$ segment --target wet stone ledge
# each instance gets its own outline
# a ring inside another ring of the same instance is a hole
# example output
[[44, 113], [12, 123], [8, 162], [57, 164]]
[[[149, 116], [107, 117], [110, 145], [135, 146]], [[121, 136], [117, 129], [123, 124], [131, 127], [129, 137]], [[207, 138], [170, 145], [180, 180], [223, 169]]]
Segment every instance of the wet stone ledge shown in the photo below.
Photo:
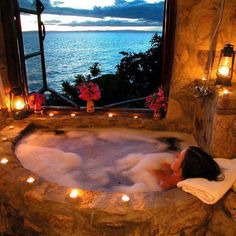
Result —
[[[1, 204], [0, 217], [1, 221], [0, 229], [9, 235], [20, 236], [114, 236], [148, 236], [177, 235], [220, 235], [231, 236], [236, 235], [235, 210], [234, 201], [236, 194], [231, 191], [218, 203], [212, 206], [206, 205], [196, 198], [178, 189], [162, 192], [137, 193], [129, 194], [130, 201], [124, 203], [121, 199], [122, 193], [112, 193], [81, 190], [81, 196], [73, 200], [69, 196], [70, 189], [45, 180], [39, 176], [24, 168], [15, 156], [13, 151], [16, 141], [32, 128], [48, 128], [52, 130], [69, 127], [106, 127], [123, 126], [133, 128], [154, 128], [146, 120], [139, 120], [135, 121], [131, 118], [123, 118], [108, 120], [101, 116], [85, 116], [77, 117], [72, 119], [64, 116], [50, 118], [46, 117], [36, 117], [32, 116], [22, 121], [15, 121], [3, 128], [0, 132], [0, 157], [8, 160], [7, 164], [0, 164], [0, 196]], [[26, 181], [30, 176], [36, 180], [32, 184]], [[157, 123], [154, 122], [155, 129], [159, 129]]]

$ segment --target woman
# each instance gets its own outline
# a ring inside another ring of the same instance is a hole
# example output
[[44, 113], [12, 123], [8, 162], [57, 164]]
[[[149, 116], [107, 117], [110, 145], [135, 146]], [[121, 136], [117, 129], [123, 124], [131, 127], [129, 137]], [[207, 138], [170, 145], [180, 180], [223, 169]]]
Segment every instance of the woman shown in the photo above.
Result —
[[213, 180], [217, 181], [218, 180], [222, 180], [223, 174], [222, 176], [220, 168], [218, 165], [209, 154], [204, 151], [198, 147], [192, 146], [184, 149], [179, 153], [176, 156], [174, 160], [171, 165], [167, 163], [162, 163], [161, 168], [157, 170], [151, 170], [152, 174], [157, 178], [159, 184], [164, 191], [171, 188], [176, 187], [176, 183], [184, 179], [191, 178], [205, 178], [211, 181]]

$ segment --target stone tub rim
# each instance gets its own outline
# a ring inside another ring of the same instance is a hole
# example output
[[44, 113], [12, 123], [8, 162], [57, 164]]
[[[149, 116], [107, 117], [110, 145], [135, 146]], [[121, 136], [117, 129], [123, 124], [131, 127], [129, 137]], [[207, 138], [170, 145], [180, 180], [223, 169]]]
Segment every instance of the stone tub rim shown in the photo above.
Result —
[[[164, 219], [159, 218], [158, 215], [167, 208], [174, 209], [185, 202], [191, 203], [193, 208], [198, 208], [202, 205], [202, 210], [206, 218], [210, 217], [206, 211], [209, 207], [194, 197], [177, 188], [163, 192], [150, 192], [128, 193], [131, 201], [127, 202], [121, 201], [121, 196], [125, 193], [113, 192], [105, 192], [89, 190], [81, 190], [84, 194], [81, 198], [73, 199], [69, 197], [70, 188], [45, 180], [41, 177], [22, 166], [12, 150], [17, 141], [30, 129], [35, 128], [44, 128], [49, 126], [53, 126], [52, 130], [61, 125], [64, 127], [71, 122], [71, 118], [62, 116], [48, 120], [44, 117], [31, 117], [22, 121], [15, 121], [1, 130], [0, 135], [1, 139], [7, 136], [7, 141], [1, 141], [2, 152], [9, 161], [6, 165], [0, 165], [0, 176], [2, 183], [0, 190], [4, 192], [3, 197], [13, 208], [18, 210], [26, 219], [31, 219], [31, 223], [36, 224], [40, 215], [59, 215], [70, 221], [72, 216], [74, 222], [81, 220], [90, 222], [91, 228], [93, 225], [108, 228], [113, 227], [117, 228], [128, 227], [131, 223], [136, 227], [145, 224], [165, 224]], [[150, 128], [150, 123], [158, 129], [160, 128], [149, 119], [146, 127], [145, 124], [145, 119], [135, 120], [135, 124], [133, 118], [125, 118], [126, 125], [130, 124], [131, 128], [135, 128], [134, 126], [141, 128]], [[104, 117], [94, 116], [85, 116], [74, 121], [79, 122], [85, 119], [88, 125], [90, 120], [95, 127]], [[122, 118], [120, 118], [110, 120], [103, 126], [98, 127], [110, 127], [110, 125], [120, 127], [117, 120]], [[35, 182], [31, 184], [26, 182], [27, 178], [31, 176], [35, 178]], [[51, 210], [51, 212], [45, 212], [44, 207], [45, 203]], [[73, 235], [73, 229], [77, 227], [73, 224], [70, 228], [71, 235]], [[40, 228], [48, 228], [42, 223], [36, 226]], [[62, 231], [57, 235], [64, 235]], [[13, 125], [13, 129], [8, 128]], [[59, 209], [64, 209], [62, 213]], [[11, 198], [15, 195], [15, 199]], [[58, 209], [54, 209], [56, 205]]]

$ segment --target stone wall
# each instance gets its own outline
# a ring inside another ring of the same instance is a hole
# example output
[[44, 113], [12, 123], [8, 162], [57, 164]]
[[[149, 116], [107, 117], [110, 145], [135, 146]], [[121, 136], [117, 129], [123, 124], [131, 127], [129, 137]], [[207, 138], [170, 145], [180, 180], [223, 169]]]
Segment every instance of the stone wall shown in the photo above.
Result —
[[231, 88], [231, 93], [226, 95], [221, 94], [217, 91], [210, 95], [197, 98], [195, 103], [194, 130], [194, 135], [200, 146], [210, 153], [215, 157], [228, 158], [236, 158], [236, 86]]
[[[174, 59], [172, 71], [172, 76], [170, 88], [170, 104], [167, 118], [176, 120], [176, 122], [180, 122], [193, 127], [198, 132], [199, 127], [194, 127], [194, 118], [195, 104], [197, 113], [195, 116], [201, 116], [201, 121], [203, 125], [204, 132], [196, 133], [197, 140], [202, 147], [208, 151], [213, 151], [214, 154], [221, 155], [222, 149], [219, 153], [216, 149], [220, 142], [212, 143], [219, 138], [213, 137], [216, 134], [213, 130], [223, 119], [225, 124], [229, 119], [228, 128], [232, 125], [232, 121], [236, 114], [231, 114], [231, 118], [226, 117], [231, 113], [215, 118], [217, 107], [211, 107], [218, 104], [212, 97], [203, 98], [199, 100], [194, 97], [195, 80], [207, 76], [209, 51], [213, 34], [218, 21], [219, 13], [219, 9], [221, 4], [221, 0], [177, 0], [177, 16], [176, 23], [175, 44]], [[214, 47], [214, 51], [213, 66], [209, 83], [213, 85], [216, 77], [216, 69], [218, 64], [220, 51], [227, 42], [236, 45], [236, 1], [225, 0], [224, 10], [224, 14], [216, 39]], [[236, 83], [236, 70], [234, 70], [233, 82]], [[226, 130], [222, 127], [221, 131], [224, 131], [224, 136], [227, 136]], [[214, 125], [212, 122], [217, 118]], [[225, 146], [221, 141], [220, 145]]]

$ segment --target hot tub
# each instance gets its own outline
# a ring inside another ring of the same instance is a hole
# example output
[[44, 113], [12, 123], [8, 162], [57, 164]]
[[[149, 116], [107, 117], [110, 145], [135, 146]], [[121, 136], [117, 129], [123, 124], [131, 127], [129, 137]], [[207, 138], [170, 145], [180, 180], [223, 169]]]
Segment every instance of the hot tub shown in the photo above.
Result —
[[[1, 144], [0, 149], [1, 157], [0, 174], [1, 180], [0, 184], [1, 192], [1, 214], [2, 224], [14, 235], [25, 235], [74, 236], [94, 236], [101, 235], [105, 236], [112, 235], [123, 236], [185, 235], [203, 235], [209, 229], [209, 221], [212, 216], [212, 208], [194, 197], [178, 189], [161, 192], [156, 189], [142, 189], [138, 191], [133, 191], [123, 188], [110, 188], [109, 184], [102, 185], [86, 184], [86, 180], [80, 187], [79, 181], [75, 183], [68, 181], [60, 182], [61, 176], [50, 178], [43, 172], [31, 170], [21, 157], [17, 158], [15, 154], [15, 147], [30, 139], [30, 135], [38, 132], [42, 134], [54, 132], [57, 137], [76, 130], [83, 131], [102, 129], [106, 131], [123, 130], [129, 129], [133, 132], [161, 132], [162, 136], [158, 142], [163, 143], [163, 138], [170, 137], [171, 132], [165, 133], [166, 126], [165, 122], [142, 118], [136, 119], [132, 117], [108, 117], [104, 115], [82, 115], [74, 117], [64, 115], [49, 117], [45, 116], [31, 117], [22, 121], [15, 121], [0, 131]], [[175, 132], [178, 137], [192, 138], [190, 134]], [[49, 165], [47, 173], [55, 172], [57, 166]], [[26, 159], [36, 168], [34, 157]], [[182, 148], [182, 144], [174, 148], [168, 152], [175, 152], [178, 148]], [[124, 185], [130, 187], [133, 183], [125, 181]], [[164, 144], [164, 151], [168, 151], [169, 145]], [[122, 182], [122, 179], [113, 179], [115, 183]], [[42, 142], [39, 134], [37, 142]], [[20, 152], [24, 156], [24, 147]], [[38, 167], [42, 164], [37, 159]], [[82, 178], [81, 174], [78, 179]]]

